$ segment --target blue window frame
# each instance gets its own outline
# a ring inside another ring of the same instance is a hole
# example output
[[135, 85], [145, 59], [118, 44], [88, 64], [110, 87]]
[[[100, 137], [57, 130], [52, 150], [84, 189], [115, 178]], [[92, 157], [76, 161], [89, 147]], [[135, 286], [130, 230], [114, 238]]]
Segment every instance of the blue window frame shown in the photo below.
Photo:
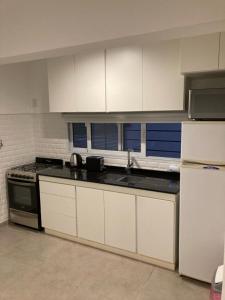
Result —
[[118, 149], [118, 125], [115, 123], [92, 123], [91, 126], [91, 139], [92, 149], [109, 150], [113, 150], [117, 151]]
[[73, 147], [78, 148], [87, 148], [87, 130], [85, 124], [86, 123], [74, 123], [72, 124], [73, 140]]
[[173, 158], [180, 158], [181, 146], [181, 123], [150, 123], [146, 125], [146, 156], [168, 157]]
[[126, 151], [129, 149], [130, 149], [135, 152], [140, 152], [141, 150], [141, 124], [139, 123], [124, 123], [123, 126], [123, 150]]

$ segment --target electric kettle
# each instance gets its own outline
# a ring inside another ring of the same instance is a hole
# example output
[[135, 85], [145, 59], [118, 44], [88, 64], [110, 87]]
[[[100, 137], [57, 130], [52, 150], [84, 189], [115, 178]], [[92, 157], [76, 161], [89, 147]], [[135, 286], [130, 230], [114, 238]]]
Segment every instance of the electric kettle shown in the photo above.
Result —
[[80, 154], [76, 153], [72, 153], [70, 159], [70, 166], [73, 167], [81, 168], [83, 164], [82, 162], [82, 158]]

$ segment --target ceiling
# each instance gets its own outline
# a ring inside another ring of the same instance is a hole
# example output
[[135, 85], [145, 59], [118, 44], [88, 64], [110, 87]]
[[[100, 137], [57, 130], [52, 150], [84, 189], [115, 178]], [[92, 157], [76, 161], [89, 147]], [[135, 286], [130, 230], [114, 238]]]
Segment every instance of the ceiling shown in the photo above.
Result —
[[0, 61], [9, 61], [14, 58], [35, 57], [35, 54], [39, 54], [58, 49], [63, 49], [93, 43], [116, 39], [141, 35], [166, 30], [173, 28], [180, 28], [205, 23], [212, 23], [220, 21], [225, 21], [225, 0], [219, 0], [123, 0], [17, 0], [0, 0]]

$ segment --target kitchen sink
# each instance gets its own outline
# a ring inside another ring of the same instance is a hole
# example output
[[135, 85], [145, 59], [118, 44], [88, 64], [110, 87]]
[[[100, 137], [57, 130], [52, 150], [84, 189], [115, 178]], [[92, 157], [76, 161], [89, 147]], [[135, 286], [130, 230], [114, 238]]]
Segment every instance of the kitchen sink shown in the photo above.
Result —
[[104, 174], [99, 177], [104, 180], [106, 182], [117, 182], [121, 180], [123, 177], [124, 179], [124, 175], [115, 173], [111, 173], [107, 174]]
[[124, 176], [118, 179], [119, 182], [123, 183], [132, 184], [136, 184], [143, 181], [146, 178], [144, 177], [132, 175], [127, 175], [125, 176]]

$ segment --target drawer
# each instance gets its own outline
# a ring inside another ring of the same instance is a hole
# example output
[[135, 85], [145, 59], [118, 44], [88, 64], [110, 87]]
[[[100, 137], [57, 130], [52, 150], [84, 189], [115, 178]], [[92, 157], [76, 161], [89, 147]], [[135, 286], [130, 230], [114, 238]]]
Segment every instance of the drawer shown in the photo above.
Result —
[[57, 213], [62, 214], [66, 216], [74, 217], [75, 219], [76, 213], [76, 209], [75, 196], [74, 198], [64, 197], [56, 195], [50, 194], [40, 193], [41, 205], [41, 209], [42, 211], [46, 210]]
[[75, 236], [77, 235], [76, 225], [76, 221], [75, 218], [65, 216], [61, 214], [55, 213], [47, 210], [42, 213], [42, 226], [45, 228], [51, 229], [59, 232]]
[[42, 225], [45, 229], [46, 228], [53, 230], [58, 231], [58, 232], [70, 235], [75, 236], [77, 235], [76, 228], [76, 222], [75, 218], [66, 216], [65, 215], [46, 210], [45, 209], [42, 213]]
[[40, 181], [40, 192], [43, 193], [51, 194], [60, 196], [67, 197], [75, 198], [75, 186], [63, 184], [55, 183], [50, 182]]

